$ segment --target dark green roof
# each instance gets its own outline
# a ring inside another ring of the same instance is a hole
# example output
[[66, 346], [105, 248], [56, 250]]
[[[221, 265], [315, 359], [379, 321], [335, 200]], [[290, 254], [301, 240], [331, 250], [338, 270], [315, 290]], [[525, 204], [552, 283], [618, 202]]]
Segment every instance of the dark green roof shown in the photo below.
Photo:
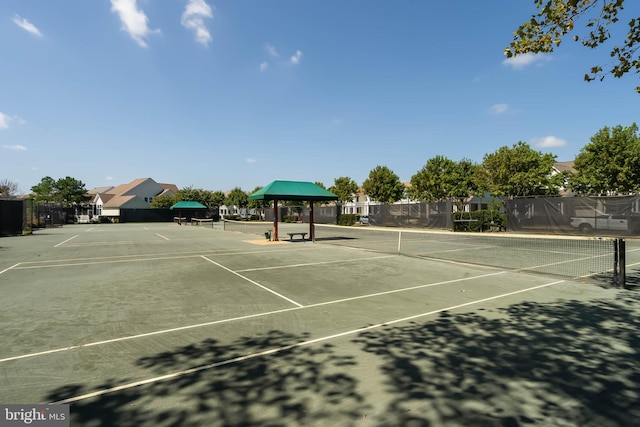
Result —
[[180, 201], [169, 208], [172, 209], [206, 209], [206, 206], [203, 205], [198, 202], [194, 201]]
[[314, 201], [324, 201], [337, 200], [338, 196], [314, 183], [310, 182], [290, 181], [286, 181], [276, 180], [259, 190], [249, 196], [249, 200], [291, 200]]

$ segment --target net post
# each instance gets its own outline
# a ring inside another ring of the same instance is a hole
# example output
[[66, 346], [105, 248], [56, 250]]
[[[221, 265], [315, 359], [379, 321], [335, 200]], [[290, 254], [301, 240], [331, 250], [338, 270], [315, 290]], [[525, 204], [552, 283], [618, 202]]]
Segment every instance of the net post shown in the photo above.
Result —
[[626, 289], [626, 243], [625, 239], [621, 238], [617, 240], [619, 245], [618, 251], [618, 255], [619, 283], [622, 287]]
[[615, 286], [619, 286], [619, 282], [620, 282], [619, 278], [620, 274], [619, 263], [619, 248], [620, 250], [619, 243], [619, 239], [615, 239], [613, 244], [614, 248], [613, 273], [614, 274], [613, 281], [613, 285]]
[[397, 252], [400, 253], [401, 251], [402, 232], [403, 231], [399, 231], [398, 237], [398, 241]]

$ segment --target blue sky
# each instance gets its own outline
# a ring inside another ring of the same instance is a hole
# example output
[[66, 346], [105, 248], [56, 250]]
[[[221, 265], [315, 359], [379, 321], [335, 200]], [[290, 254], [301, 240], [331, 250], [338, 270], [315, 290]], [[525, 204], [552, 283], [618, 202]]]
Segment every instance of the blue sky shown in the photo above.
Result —
[[337, 177], [349, 176], [360, 185], [377, 165], [387, 166], [405, 182], [435, 155], [481, 162], [484, 155], [524, 140], [540, 151], [553, 153], [559, 161], [571, 160], [601, 127], [638, 123], [637, 75], [586, 84], [581, 78], [591, 66], [608, 61], [607, 49], [587, 50], [568, 40], [552, 55], [529, 56], [506, 62], [503, 53], [518, 25], [535, 12], [532, 0], [428, 1], [172, 0], [3, 0], [0, 4], [0, 177], [17, 183], [21, 192], [27, 192], [46, 175], [55, 179], [70, 176], [83, 181], [87, 188], [122, 184], [143, 176], [180, 186], [227, 191], [237, 186], [248, 191], [277, 179], [324, 182], [329, 187]]

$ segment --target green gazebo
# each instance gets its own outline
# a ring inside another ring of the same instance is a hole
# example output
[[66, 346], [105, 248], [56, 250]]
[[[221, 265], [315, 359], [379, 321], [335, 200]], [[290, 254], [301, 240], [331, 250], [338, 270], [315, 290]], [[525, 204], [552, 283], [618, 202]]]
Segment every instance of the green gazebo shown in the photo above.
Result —
[[273, 201], [274, 211], [274, 231], [271, 240], [278, 241], [278, 213], [277, 204], [279, 200], [304, 201], [308, 201], [310, 210], [310, 226], [309, 234], [312, 241], [314, 239], [313, 230], [313, 203], [320, 201], [324, 202], [329, 201], [338, 201], [338, 196], [314, 183], [310, 182], [276, 180], [264, 187], [249, 196], [249, 200], [254, 200]]
[[178, 224], [182, 225], [181, 224], [182, 216], [182, 210], [186, 210], [188, 212], [195, 212], [197, 218], [197, 211], [193, 211], [196, 209], [207, 209], [207, 207], [196, 201], [180, 201], [170, 207], [171, 210], [178, 210]]

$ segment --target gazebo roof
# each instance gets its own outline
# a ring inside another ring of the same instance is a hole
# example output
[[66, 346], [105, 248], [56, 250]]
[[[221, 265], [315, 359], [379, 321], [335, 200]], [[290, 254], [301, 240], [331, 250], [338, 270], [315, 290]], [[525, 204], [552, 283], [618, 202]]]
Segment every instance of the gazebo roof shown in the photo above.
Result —
[[198, 202], [194, 201], [180, 201], [169, 208], [172, 209], [201, 209], [206, 208], [207, 207]]
[[308, 201], [324, 201], [337, 200], [338, 196], [314, 183], [310, 182], [276, 180], [259, 190], [249, 196], [249, 200], [285, 200]]

